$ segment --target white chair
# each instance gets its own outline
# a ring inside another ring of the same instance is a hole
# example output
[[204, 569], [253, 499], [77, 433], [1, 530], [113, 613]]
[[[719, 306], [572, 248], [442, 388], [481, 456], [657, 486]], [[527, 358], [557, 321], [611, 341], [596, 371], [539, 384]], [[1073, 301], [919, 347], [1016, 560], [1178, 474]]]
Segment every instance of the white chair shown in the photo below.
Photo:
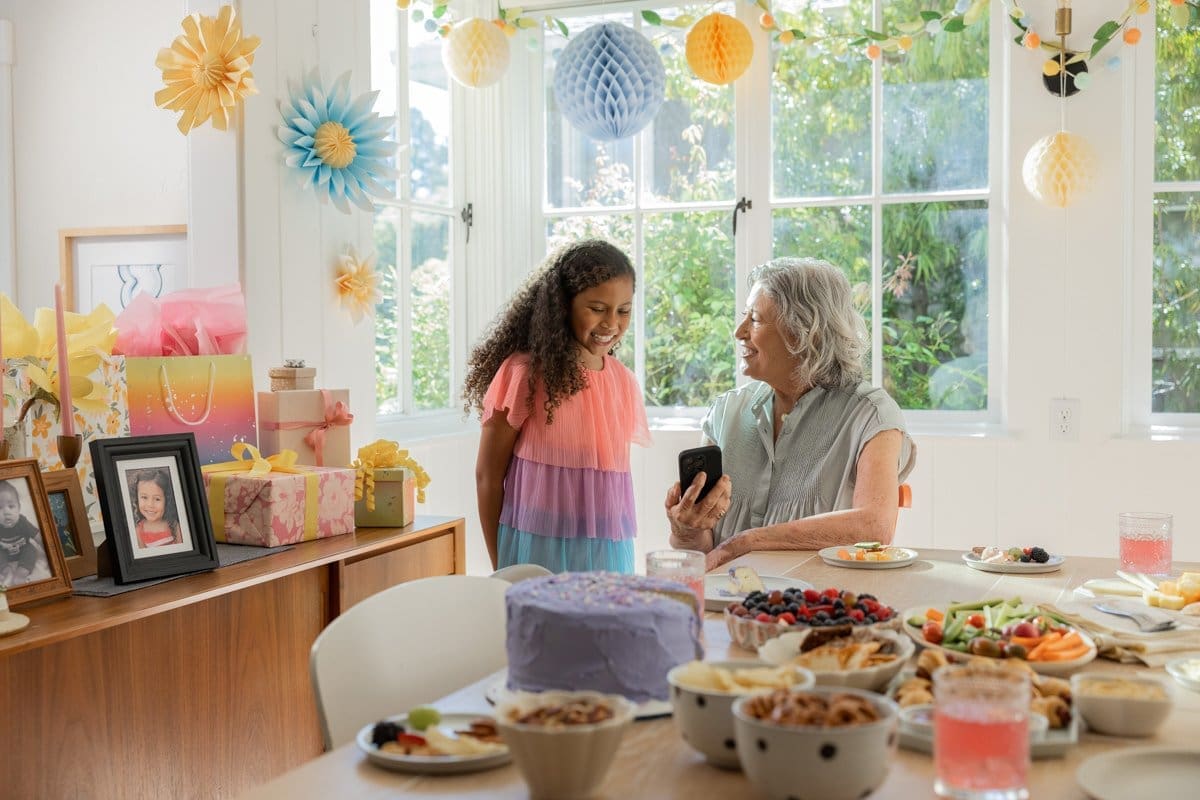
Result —
[[505, 592], [511, 584], [488, 577], [449, 575], [423, 579], [397, 585], [361, 601], [331, 622], [318, 637], [311, 648], [310, 671], [326, 750], [351, 741], [364, 725], [433, 701], [505, 667]]
[[553, 574], [549, 569], [537, 564], [513, 564], [495, 571], [490, 577], [514, 583], [531, 578], [546, 576]]

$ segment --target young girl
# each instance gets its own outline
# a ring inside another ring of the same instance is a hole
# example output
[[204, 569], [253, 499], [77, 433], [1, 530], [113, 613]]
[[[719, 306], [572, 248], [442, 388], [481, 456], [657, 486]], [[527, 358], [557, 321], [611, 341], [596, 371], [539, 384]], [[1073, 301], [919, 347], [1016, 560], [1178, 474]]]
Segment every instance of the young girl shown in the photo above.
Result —
[[521, 288], [470, 356], [464, 394], [468, 408], [481, 412], [482, 430], [476, 473], [480, 519], [493, 567], [535, 562], [555, 572], [593, 570], [633, 573], [636, 525], [629, 457], [629, 443], [650, 444], [641, 390], [631, 372], [612, 355], [630, 323], [635, 282], [635, 271], [624, 252], [602, 240], [585, 240], [565, 247], [552, 254]]
[[137, 539], [140, 547], [146, 548], [180, 543], [182, 539], [176, 513], [170, 476], [165, 467], [132, 471], [129, 476]]

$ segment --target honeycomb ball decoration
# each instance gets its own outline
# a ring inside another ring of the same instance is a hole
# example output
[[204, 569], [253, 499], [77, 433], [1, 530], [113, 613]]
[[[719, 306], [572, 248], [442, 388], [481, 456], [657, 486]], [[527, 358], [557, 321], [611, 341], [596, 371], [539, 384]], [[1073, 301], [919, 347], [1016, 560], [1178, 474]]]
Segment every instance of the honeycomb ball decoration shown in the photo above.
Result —
[[510, 57], [508, 38], [502, 29], [488, 21], [477, 18], [469, 18], [454, 26], [444, 41], [442, 51], [443, 64], [454, 79], [461, 84], [473, 88], [482, 88], [497, 82], [508, 68]]
[[590, 138], [601, 141], [617, 140], [636, 134], [651, 122], [663, 103], [665, 90], [665, 69], [657, 50], [644, 36], [630, 28], [616, 23], [607, 22], [592, 26], [571, 40], [560, 54], [553, 79], [554, 96], [562, 113], [572, 125]]
[[1046, 205], [1059, 208], [1069, 207], [1083, 194], [1089, 190], [1094, 178], [1096, 156], [1091, 144], [1081, 137], [1066, 131], [1060, 131], [1037, 141], [1027, 153], [1023, 163], [1023, 179], [1026, 187], [1033, 196]]
[[728, 84], [740, 77], [748, 67], [753, 55], [753, 44], [750, 33], [744, 23], [724, 13], [711, 13], [698, 21], [688, 33], [686, 39], [686, 60], [693, 73], [702, 80], [717, 85]]

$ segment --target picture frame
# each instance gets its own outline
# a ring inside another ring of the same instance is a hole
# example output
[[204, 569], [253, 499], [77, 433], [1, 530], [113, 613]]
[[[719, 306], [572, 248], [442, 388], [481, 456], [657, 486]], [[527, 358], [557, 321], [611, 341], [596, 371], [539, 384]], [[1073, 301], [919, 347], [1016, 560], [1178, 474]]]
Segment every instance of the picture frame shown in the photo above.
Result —
[[87, 314], [102, 302], [118, 315], [138, 293], [148, 292], [157, 297], [188, 286], [187, 225], [165, 225], [63, 229], [59, 231], [60, 277], [64, 292], [64, 309]]
[[110, 549], [114, 581], [121, 584], [211, 570], [219, 566], [215, 540], [193, 432], [147, 436], [98, 439], [89, 442], [107, 539], [104, 546]]
[[42, 476], [51, 513], [56, 525], [65, 562], [73, 580], [97, 574], [97, 554], [78, 475], [73, 468], [44, 472]]
[[54, 520], [52, 516], [40, 468], [36, 459], [18, 459], [0, 462], [0, 586], [4, 586], [9, 606], [15, 608], [24, 604], [68, 594], [71, 590], [71, 576], [64, 559]]

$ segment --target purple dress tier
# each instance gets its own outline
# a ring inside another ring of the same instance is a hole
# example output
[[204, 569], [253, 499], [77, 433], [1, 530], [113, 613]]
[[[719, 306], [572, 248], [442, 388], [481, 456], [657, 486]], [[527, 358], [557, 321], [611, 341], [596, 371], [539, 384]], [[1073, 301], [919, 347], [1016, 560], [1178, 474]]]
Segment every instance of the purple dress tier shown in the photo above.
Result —
[[562, 690], [590, 690], [621, 695], [637, 703], [668, 699], [667, 672], [675, 666], [702, 657], [703, 651], [699, 641], [700, 621], [695, 609], [695, 596], [685, 585], [668, 580], [605, 572], [574, 572], [526, 580], [513, 585], [506, 593], [507, 623], [508, 689], [527, 691]]

